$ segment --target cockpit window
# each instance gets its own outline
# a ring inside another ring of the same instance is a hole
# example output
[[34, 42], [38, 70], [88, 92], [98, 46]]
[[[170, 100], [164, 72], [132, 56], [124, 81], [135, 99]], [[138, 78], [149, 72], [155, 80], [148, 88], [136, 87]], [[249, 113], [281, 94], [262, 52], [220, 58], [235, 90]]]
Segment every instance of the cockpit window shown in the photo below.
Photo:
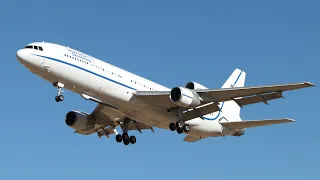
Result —
[[34, 49], [38, 50], [38, 47], [36, 46], [34, 46]]
[[40, 45], [39, 47], [39, 50], [42, 51], [43, 51], [43, 49]]
[[24, 48], [33, 49], [33, 46], [27, 46]]

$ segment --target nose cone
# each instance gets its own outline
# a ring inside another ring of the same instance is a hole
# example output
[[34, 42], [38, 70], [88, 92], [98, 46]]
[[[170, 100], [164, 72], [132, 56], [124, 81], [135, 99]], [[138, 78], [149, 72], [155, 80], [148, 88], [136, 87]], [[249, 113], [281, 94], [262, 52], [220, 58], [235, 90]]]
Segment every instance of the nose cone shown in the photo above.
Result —
[[25, 61], [26, 56], [25, 53], [26, 52], [22, 52], [25, 50], [21, 49], [17, 51], [16, 54], [16, 58], [21, 62]]

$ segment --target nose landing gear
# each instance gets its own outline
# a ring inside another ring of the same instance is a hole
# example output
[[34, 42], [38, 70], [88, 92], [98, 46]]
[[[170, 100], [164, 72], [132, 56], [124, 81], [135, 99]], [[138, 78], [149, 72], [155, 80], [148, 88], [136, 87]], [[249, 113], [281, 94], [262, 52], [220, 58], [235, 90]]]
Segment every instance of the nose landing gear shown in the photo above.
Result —
[[59, 82], [55, 82], [57, 83], [53, 83], [53, 86], [57, 88], [58, 90], [57, 96], [55, 98], [56, 102], [59, 102], [64, 100], [64, 96], [62, 94], [63, 90], [62, 89], [64, 86], [64, 84]]

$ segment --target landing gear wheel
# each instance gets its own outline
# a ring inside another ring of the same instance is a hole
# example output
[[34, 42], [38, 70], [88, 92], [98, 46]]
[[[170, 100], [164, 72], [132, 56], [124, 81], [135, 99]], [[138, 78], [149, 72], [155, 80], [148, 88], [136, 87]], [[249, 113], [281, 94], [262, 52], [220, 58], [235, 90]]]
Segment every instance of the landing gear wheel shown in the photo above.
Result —
[[181, 121], [177, 121], [176, 124], [177, 129], [180, 128], [178, 129], [183, 129], [184, 123]]
[[59, 95], [55, 97], [56, 102], [59, 102], [64, 100], [64, 96], [63, 95]]
[[130, 140], [129, 138], [131, 144], [135, 144], [136, 142], [136, 137], [134, 136], [130, 136]]
[[125, 145], [129, 145], [130, 142], [129, 139], [123, 139], [124, 146]]
[[176, 129], [176, 124], [175, 123], [171, 123], [169, 124], [169, 128], [171, 131], [175, 131]]
[[183, 133], [183, 129], [177, 128], [177, 130], [178, 134], [179, 134]]
[[183, 131], [185, 132], [189, 132], [190, 130], [190, 126], [187, 124], [186, 123], [183, 127]]
[[116, 134], [116, 141], [120, 143], [122, 141], [122, 137], [119, 133], [117, 136]]
[[129, 140], [129, 135], [127, 133], [123, 133], [122, 136], [123, 142], [125, 140]]

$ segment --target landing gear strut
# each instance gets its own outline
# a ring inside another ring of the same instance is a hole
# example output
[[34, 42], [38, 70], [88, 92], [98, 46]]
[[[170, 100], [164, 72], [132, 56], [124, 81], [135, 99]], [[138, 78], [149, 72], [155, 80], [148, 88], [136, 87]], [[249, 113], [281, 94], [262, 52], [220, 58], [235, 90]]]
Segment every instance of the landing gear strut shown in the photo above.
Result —
[[53, 83], [53, 86], [57, 88], [58, 90], [57, 96], [55, 98], [56, 102], [59, 102], [64, 100], [64, 96], [62, 94], [63, 90], [62, 89], [64, 86], [65, 85], [59, 82], [55, 82], [57, 83]]
[[136, 142], [136, 137], [134, 136], [129, 136], [127, 132], [128, 132], [128, 127], [131, 122], [133, 121], [128, 118], [125, 118], [123, 122], [123, 131], [122, 135], [118, 134], [116, 136], [116, 141], [120, 143], [121, 142], [125, 143], [124, 144], [124, 145], [135, 144]]
[[171, 131], [175, 131], [175, 130], [180, 134], [184, 132], [189, 132], [190, 130], [190, 126], [181, 121], [177, 121], [176, 123], [171, 123], [169, 124], [169, 128]]

